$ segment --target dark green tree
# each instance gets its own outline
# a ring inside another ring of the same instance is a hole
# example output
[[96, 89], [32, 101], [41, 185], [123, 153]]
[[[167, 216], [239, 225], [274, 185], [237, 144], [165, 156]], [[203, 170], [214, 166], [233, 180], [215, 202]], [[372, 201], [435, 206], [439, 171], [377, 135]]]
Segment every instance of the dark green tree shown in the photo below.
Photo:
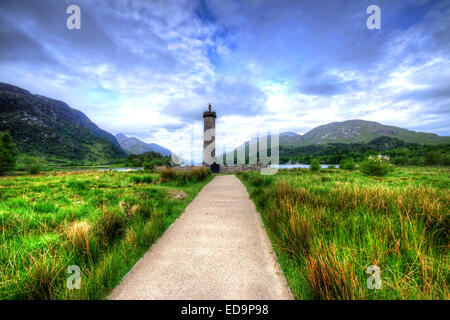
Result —
[[9, 171], [13, 170], [15, 168], [17, 156], [17, 150], [15, 145], [9, 132], [0, 132], [0, 174], [2, 175]]
[[340, 166], [339, 164], [340, 169], [349, 170], [354, 170], [356, 166], [353, 158], [345, 158], [340, 161]]

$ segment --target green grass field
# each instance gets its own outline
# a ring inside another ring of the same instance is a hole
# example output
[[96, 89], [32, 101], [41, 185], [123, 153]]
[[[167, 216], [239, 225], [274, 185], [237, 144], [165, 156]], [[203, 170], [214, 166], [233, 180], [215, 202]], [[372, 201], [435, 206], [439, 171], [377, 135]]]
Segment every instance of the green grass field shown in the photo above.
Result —
[[[448, 254], [450, 242], [450, 168], [396, 168], [393, 172], [382, 178], [364, 176], [358, 171], [347, 171], [336, 169], [323, 169], [316, 174], [306, 169], [283, 170], [274, 176], [262, 176], [257, 172], [239, 174], [261, 214], [282, 268], [295, 298], [300, 299], [449, 299], [449, 271], [450, 263]], [[367, 270], [373, 264], [380, 268], [381, 289], [369, 289], [366, 284], [369, 277]]]
[[[37, 176], [0, 177], [0, 299], [103, 299], [119, 282], [150, 246], [184, 210], [188, 204], [211, 178], [209, 172], [199, 170], [193, 173], [177, 174], [170, 171], [161, 173], [127, 172], [48, 173]], [[78, 266], [81, 271], [81, 289], [68, 289], [66, 285], [68, 279], [72, 274], [67, 274], [67, 268], [72, 265]]]

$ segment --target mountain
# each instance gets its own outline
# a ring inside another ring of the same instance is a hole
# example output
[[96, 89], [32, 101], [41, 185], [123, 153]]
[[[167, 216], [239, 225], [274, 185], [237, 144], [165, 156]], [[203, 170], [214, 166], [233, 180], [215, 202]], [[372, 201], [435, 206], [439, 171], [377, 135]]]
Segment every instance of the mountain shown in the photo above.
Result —
[[304, 146], [316, 144], [341, 143], [353, 143], [362, 142], [367, 143], [379, 137], [389, 137], [399, 139], [409, 143], [414, 143], [432, 145], [450, 143], [450, 137], [442, 137], [435, 134], [412, 131], [397, 127], [384, 125], [376, 122], [360, 120], [350, 120], [341, 122], [335, 122], [316, 127], [303, 135], [294, 137], [283, 142], [280, 141], [280, 145], [293, 146]]
[[64, 102], [33, 94], [21, 88], [8, 84], [0, 82], [0, 131], [9, 130], [20, 152], [41, 156], [51, 160], [70, 160], [100, 162], [126, 157], [126, 155], [113, 135], [101, 129], [80, 111], [70, 107]]
[[[429, 145], [450, 144], [450, 137], [444, 137], [429, 133], [417, 132], [393, 126], [388, 126], [375, 122], [360, 120], [347, 120], [349, 121], [335, 122], [317, 127], [302, 135], [291, 132], [287, 132], [281, 133], [279, 137], [280, 151], [280, 157], [284, 158], [294, 156], [324, 152], [338, 154], [340, 149], [355, 152], [367, 148], [375, 150], [389, 150], [410, 144], [421, 145]], [[245, 148], [247, 160], [249, 156], [249, 140], [234, 150], [234, 158], [232, 152], [228, 152], [225, 156], [236, 159], [236, 151]], [[253, 139], [257, 143], [258, 139], [253, 137]], [[350, 144], [360, 144], [356, 145], [350, 146]]]
[[116, 138], [123, 150], [131, 154], [135, 154], [137, 155], [142, 154], [148, 152], [155, 152], [160, 154], [164, 156], [169, 156], [171, 153], [171, 151], [157, 144], [153, 143], [149, 144], [143, 142], [136, 138], [132, 137], [128, 137], [123, 134], [117, 134]]

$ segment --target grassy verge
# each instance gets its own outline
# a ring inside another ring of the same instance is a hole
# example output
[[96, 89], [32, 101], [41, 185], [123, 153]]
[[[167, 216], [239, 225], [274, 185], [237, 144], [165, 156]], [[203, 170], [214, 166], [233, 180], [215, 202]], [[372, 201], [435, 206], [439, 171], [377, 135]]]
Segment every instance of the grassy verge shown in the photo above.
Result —
[[[396, 168], [394, 172], [383, 178], [365, 177], [361, 173], [334, 169], [325, 170], [315, 173], [305, 169], [282, 170], [275, 176], [262, 176], [257, 172], [239, 174], [260, 212], [292, 292], [297, 299], [449, 299], [449, 283], [450, 203], [450, 170], [446, 168]], [[369, 289], [366, 284], [369, 277], [367, 270], [372, 264], [380, 267], [382, 284], [381, 289]]]
[[[124, 172], [47, 173], [36, 176], [25, 176], [0, 178], [0, 280], [0, 299], [102, 299], [119, 283], [122, 278], [153, 243], [184, 210], [201, 189], [211, 178], [210, 172], [201, 172], [175, 174], [169, 179], [161, 179], [161, 173]], [[68, 267], [73, 265], [78, 266], [81, 271], [81, 289], [69, 290], [66, 285], [68, 279], [72, 274], [66, 274]]]

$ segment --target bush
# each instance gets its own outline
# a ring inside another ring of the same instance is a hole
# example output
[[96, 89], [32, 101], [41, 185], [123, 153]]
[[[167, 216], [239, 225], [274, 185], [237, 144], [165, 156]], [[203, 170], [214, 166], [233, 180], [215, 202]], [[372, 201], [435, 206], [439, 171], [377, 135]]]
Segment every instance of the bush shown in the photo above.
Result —
[[319, 171], [321, 167], [319, 160], [315, 158], [315, 159], [312, 160], [310, 164], [310, 168], [309, 168], [310, 170], [316, 172], [314, 171]]
[[39, 174], [43, 169], [45, 165], [44, 161], [40, 158], [26, 155], [23, 155], [19, 161], [18, 167], [21, 169], [26, 171], [29, 175]]
[[372, 160], [366, 160], [361, 163], [360, 162], [359, 168], [362, 173], [369, 176], [380, 176], [378, 177], [384, 176], [393, 170], [390, 164], [385, 162]]
[[349, 170], [354, 170], [356, 168], [355, 163], [353, 158], [345, 158], [340, 161], [340, 166], [339, 164], [340, 169]]

